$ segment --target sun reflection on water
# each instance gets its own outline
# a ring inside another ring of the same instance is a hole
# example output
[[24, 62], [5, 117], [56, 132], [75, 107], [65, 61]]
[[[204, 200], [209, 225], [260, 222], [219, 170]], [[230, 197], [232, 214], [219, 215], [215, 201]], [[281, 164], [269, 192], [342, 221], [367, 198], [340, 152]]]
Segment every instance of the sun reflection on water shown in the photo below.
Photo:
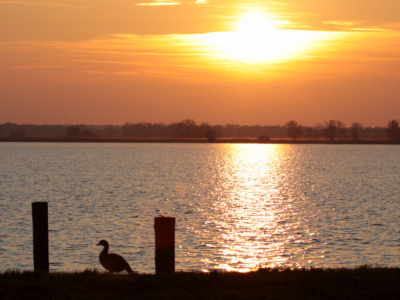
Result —
[[286, 220], [296, 215], [296, 209], [292, 198], [284, 194], [284, 187], [288, 184], [296, 185], [292, 180], [288, 180], [292, 175], [287, 173], [287, 168], [283, 166], [286, 160], [290, 157], [289, 148], [282, 145], [232, 145], [224, 145], [224, 162], [220, 167], [221, 190], [218, 199], [214, 204], [214, 209], [219, 216], [212, 220], [215, 224], [218, 233], [215, 237], [214, 242], [220, 253], [220, 260], [212, 262], [204, 259], [205, 263], [217, 269], [232, 271], [247, 272], [262, 267], [272, 268], [277, 266], [282, 267], [294, 253], [286, 253], [286, 244], [293, 242], [302, 243], [298, 238], [304, 234], [300, 233], [299, 224], [295, 222], [286, 222]]

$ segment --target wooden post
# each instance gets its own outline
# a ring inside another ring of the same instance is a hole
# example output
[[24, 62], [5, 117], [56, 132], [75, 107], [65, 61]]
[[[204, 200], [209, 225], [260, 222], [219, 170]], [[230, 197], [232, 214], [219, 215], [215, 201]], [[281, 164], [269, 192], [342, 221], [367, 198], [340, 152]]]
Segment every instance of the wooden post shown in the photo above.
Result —
[[156, 274], [173, 273], [175, 272], [175, 218], [167, 217], [155, 217], [155, 221], [154, 225], [155, 231], [155, 258]]
[[48, 227], [48, 202], [33, 202], [32, 205], [33, 231], [33, 251], [34, 267], [34, 271], [42, 271], [49, 272], [49, 250]]

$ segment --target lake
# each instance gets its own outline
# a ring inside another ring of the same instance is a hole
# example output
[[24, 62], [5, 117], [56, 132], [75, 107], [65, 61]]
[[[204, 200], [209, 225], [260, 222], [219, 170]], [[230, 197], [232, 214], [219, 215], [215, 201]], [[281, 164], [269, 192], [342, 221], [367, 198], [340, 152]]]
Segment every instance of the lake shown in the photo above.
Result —
[[0, 272], [10, 269], [33, 270], [31, 202], [44, 201], [49, 203], [50, 271], [78, 271], [90, 268], [103, 270], [97, 259], [102, 247], [96, 245], [101, 238], [110, 241], [110, 251], [124, 256], [134, 270], [143, 273], [154, 273], [154, 218], [160, 214], [176, 217], [176, 270], [210, 271], [216, 269], [224, 270], [249, 271], [261, 267], [320, 267], [331, 268], [352, 267], [365, 264], [400, 267], [400, 145], [296, 145], [262, 144], [173, 144], [27, 143], [0, 143]]

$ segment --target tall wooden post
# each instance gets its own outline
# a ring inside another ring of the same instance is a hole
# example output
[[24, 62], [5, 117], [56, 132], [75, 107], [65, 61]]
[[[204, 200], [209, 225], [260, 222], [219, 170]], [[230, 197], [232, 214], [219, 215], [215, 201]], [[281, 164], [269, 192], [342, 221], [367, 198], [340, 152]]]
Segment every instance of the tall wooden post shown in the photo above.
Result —
[[48, 227], [48, 202], [33, 202], [32, 205], [33, 231], [33, 251], [34, 267], [34, 271], [42, 271], [49, 272], [49, 250]]
[[154, 225], [155, 231], [155, 258], [156, 274], [173, 273], [175, 272], [175, 218], [167, 217], [155, 217], [155, 221]]

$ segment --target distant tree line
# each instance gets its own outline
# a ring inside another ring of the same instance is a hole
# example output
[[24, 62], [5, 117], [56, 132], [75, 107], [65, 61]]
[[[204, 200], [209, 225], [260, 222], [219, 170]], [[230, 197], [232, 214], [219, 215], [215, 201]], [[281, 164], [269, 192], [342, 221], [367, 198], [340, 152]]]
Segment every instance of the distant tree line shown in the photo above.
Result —
[[278, 126], [261, 126], [257, 125], [253, 126], [229, 124], [223, 125], [211, 125], [207, 123], [196, 124], [194, 120], [188, 119], [179, 122], [175, 122], [168, 125], [161, 123], [156, 124], [152, 123], [127, 123], [121, 127], [121, 135], [124, 137], [163, 137], [186, 138], [219, 138], [223, 137], [228, 138], [242, 137], [257, 138], [265, 134], [276, 138], [281, 137], [286, 135], [284, 127]]
[[105, 137], [109, 138], [118, 137], [157, 138], [206, 138], [210, 139], [225, 138], [257, 138], [261, 141], [267, 141], [271, 138], [314, 139], [327, 139], [331, 140], [340, 139], [383, 139], [388, 138], [399, 141], [400, 137], [399, 121], [391, 119], [386, 127], [365, 127], [361, 124], [356, 122], [347, 127], [343, 122], [336, 120], [330, 120], [314, 126], [303, 126], [292, 119], [282, 126], [240, 125], [233, 124], [219, 125], [212, 125], [208, 123], [204, 123], [196, 124], [195, 120], [187, 119], [179, 122], [174, 122], [169, 124], [141, 122], [137, 123], [126, 123], [120, 126], [118, 125], [23, 125], [10, 123], [0, 124], [0, 137], [14, 138], [33, 137], [44, 138], [63, 137], [67, 138], [86, 137]]
[[344, 123], [338, 120], [330, 120], [322, 124], [317, 125], [314, 127], [304, 127], [293, 120], [291, 120], [285, 124], [286, 132], [288, 136], [295, 140], [300, 137], [304, 137], [310, 139], [318, 139], [322, 137], [329, 140], [340, 139], [338, 140], [351, 139], [356, 140], [361, 138], [368, 139], [376, 139], [389, 138], [393, 140], [400, 140], [400, 133], [399, 122], [396, 120], [390, 120], [385, 128], [377, 127], [373, 128], [369, 127], [364, 128], [363, 125], [357, 122], [353, 123], [350, 127], [346, 127]]

